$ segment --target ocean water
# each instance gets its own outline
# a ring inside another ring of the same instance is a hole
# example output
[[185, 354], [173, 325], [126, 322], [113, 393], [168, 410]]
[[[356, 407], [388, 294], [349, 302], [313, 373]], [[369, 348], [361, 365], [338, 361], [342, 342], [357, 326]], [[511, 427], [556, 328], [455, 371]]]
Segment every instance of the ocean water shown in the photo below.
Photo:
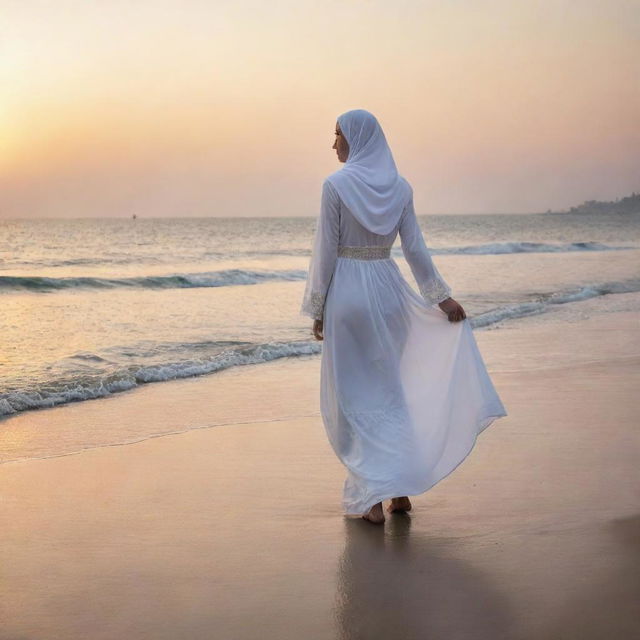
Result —
[[[279, 358], [321, 353], [321, 344], [310, 335], [311, 320], [299, 313], [316, 221], [312, 218], [207, 218], [135, 219], [0, 220], [0, 424], [14, 414], [107, 396], [147, 384], [200, 375], [212, 375], [230, 367], [259, 364]], [[592, 297], [640, 290], [640, 215], [531, 214], [513, 215], [419, 216], [426, 241], [439, 268], [476, 331], [495, 330], [524, 316], [543, 315], [551, 308]], [[392, 252], [407, 280], [415, 286], [409, 267], [403, 259], [398, 237]]]

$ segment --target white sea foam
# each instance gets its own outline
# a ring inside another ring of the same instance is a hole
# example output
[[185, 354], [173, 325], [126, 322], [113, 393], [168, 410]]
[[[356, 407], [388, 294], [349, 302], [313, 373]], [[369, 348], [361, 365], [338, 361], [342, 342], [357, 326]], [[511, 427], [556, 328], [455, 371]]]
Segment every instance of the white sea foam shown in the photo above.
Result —
[[0, 415], [10, 415], [21, 411], [45, 408], [73, 402], [103, 397], [131, 389], [145, 383], [165, 381], [209, 374], [235, 366], [264, 363], [278, 358], [318, 354], [321, 349], [320, 344], [314, 341], [296, 341], [298, 342], [278, 343], [274, 342], [227, 350], [208, 358], [194, 359], [147, 366], [128, 366], [119, 371], [112, 371], [102, 376], [95, 374], [91, 376], [79, 375], [74, 379], [55, 380], [33, 389], [8, 391], [0, 396]]
[[0, 276], [0, 292], [7, 291], [25, 290], [36, 292], [83, 288], [88, 289], [136, 288], [157, 289], [215, 287], [256, 284], [268, 281], [292, 281], [305, 279], [307, 274], [304, 270], [261, 271], [241, 269], [232, 269], [211, 272], [117, 278], [91, 277], [72, 277]]
[[[229, 341], [195, 343], [145, 344], [129, 348], [126, 353], [114, 348], [104, 350], [111, 356], [109, 360], [93, 353], [77, 353], [69, 358], [91, 363], [96, 368], [90, 376], [83, 372], [69, 378], [53, 380], [32, 389], [12, 390], [0, 395], [0, 416], [10, 415], [21, 411], [51, 407], [67, 403], [104, 397], [145, 384], [210, 374], [236, 366], [265, 363], [278, 358], [320, 354], [321, 343], [314, 341], [271, 342], [259, 344]], [[470, 323], [473, 329], [485, 329], [504, 321], [544, 313], [556, 305], [566, 304], [608, 294], [636, 292], [640, 291], [640, 279], [631, 279], [623, 282], [596, 283], [552, 294], [532, 294], [536, 299], [517, 304], [504, 305], [471, 317]], [[100, 367], [109, 365], [123, 355], [135, 362], [136, 358], [141, 362], [147, 357], [161, 355], [181, 359], [147, 365], [141, 364], [129, 364], [100, 373]]]
[[611, 251], [635, 249], [635, 246], [612, 246], [597, 242], [548, 243], [532, 242], [499, 242], [485, 244], [435, 249], [430, 250], [434, 254], [491, 255], [522, 253], [557, 253], [583, 251]]

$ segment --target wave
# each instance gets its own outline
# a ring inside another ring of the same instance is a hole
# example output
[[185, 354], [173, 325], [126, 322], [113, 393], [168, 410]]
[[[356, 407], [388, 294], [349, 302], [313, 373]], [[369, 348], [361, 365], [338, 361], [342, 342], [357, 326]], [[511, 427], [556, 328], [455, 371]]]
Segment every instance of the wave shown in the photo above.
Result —
[[[159, 344], [149, 340], [133, 346], [107, 348], [102, 355], [80, 351], [67, 359], [79, 362], [85, 371], [63, 379], [51, 380], [29, 389], [14, 389], [0, 394], [0, 416], [8, 416], [23, 411], [52, 407], [73, 402], [104, 397], [148, 383], [205, 375], [236, 366], [265, 363], [279, 358], [319, 354], [322, 348], [320, 342], [295, 340], [290, 342], [270, 342], [259, 344], [236, 341], [209, 341], [190, 343], [175, 343]], [[630, 279], [625, 281], [589, 284], [559, 292], [532, 294], [533, 300], [503, 306], [472, 316], [469, 320], [473, 329], [484, 329], [503, 321], [548, 312], [553, 305], [570, 303], [609, 294], [640, 292], [640, 279]], [[147, 358], [168, 358], [164, 363], [120, 365], [116, 364], [122, 357], [143, 360]], [[97, 367], [95, 373], [86, 374], [86, 367]], [[191, 354], [189, 359], [179, 357], [185, 354]]]
[[256, 284], [267, 281], [291, 281], [307, 279], [307, 272], [303, 270], [260, 271], [237, 269], [198, 273], [118, 278], [80, 277], [65, 277], [61, 278], [33, 276], [0, 276], [0, 292], [23, 290], [35, 292], [46, 292], [73, 289], [97, 289], [130, 288], [159, 289], [213, 287]]
[[[580, 242], [556, 244], [532, 242], [513, 242], [493, 243], [455, 247], [430, 248], [430, 252], [435, 255], [495, 255], [521, 253], [555, 253], [585, 251], [609, 251], [637, 249], [637, 246], [612, 246], [596, 242]], [[11, 261], [0, 258], [0, 263], [3, 268], [45, 268], [88, 266], [99, 266], [161, 264], [168, 264], [168, 260], [155, 256], [144, 256], [132, 254], [118, 256], [86, 257], [29, 261]], [[236, 260], [240, 258], [262, 258], [266, 256], [311, 257], [311, 250], [307, 248], [293, 248], [289, 249], [237, 250], [232, 252], [210, 251], [197, 255], [188, 256], [183, 259], [193, 262], [200, 260]], [[401, 246], [392, 248], [392, 256], [402, 257]]]
[[522, 303], [504, 306], [476, 315], [470, 319], [470, 323], [473, 328], [484, 328], [502, 321], [544, 313], [549, 310], [550, 306], [580, 301], [608, 294], [629, 293], [640, 292], [640, 279], [631, 279], [624, 281], [591, 284], [561, 292], [557, 292], [550, 294], [535, 294], [539, 299]]
[[612, 246], [596, 242], [580, 242], [555, 244], [531, 242], [506, 242], [502, 243], [491, 243], [487, 244], [435, 249], [429, 249], [432, 254], [487, 255], [493, 255], [523, 253], [555, 253], [585, 251], [603, 251], [624, 250], [638, 248], [631, 246]]
[[[78, 375], [71, 378], [51, 381], [31, 389], [9, 391], [0, 395], [0, 416], [6, 416], [24, 411], [51, 407], [64, 404], [103, 397], [134, 388], [142, 384], [186, 378], [213, 373], [236, 366], [265, 363], [283, 357], [294, 357], [320, 353], [321, 347], [316, 341], [296, 341], [292, 342], [272, 342], [261, 344], [252, 344], [227, 350], [209, 357], [143, 366], [132, 365], [106, 373], [98, 373], [91, 375]], [[81, 353], [74, 356], [87, 360], [101, 361], [105, 359], [93, 354]], [[173, 345], [172, 349], [176, 350], [180, 347]], [[182, 345], [182, 349], [193, 345]]]
[[[106, 255], [95, 257], [83, 257], [56, 259], [10, 260], [0, 257], [0, 265], [4, 268], [45, 268], [92, 266], [147, 265], [151, 264], [158, 265], [163, 264], [173, 266], [177, 261], [194, 263], [200, 261], [233, 260], [240, 258], [262, 258], [266, 256], [273, 256], [308, 257], [312, 254], [309, 248], [292, 248], [290, 249], [277, 249], [218, 251], [208, 251], [199, 253], [189, 254], [183, 252], [179, 258], [171, 256], [140, 255], [133, 252], [114, 255]], [[154, 244], [150, 243], [137, 243], [137, 246]]]
[[40, 267], [57, 267], [80, 266], [91, 265], [89, 266], [104, 265], [126, 265], [134, 263], [143, 263], [162, 264], [162, 260], [156, 257], [150, 256], [124, 255], [120, 257], [103, 256], [89, 258], [83, 257], [60, 259], [48, 259], [15, 261], [11, 260], [0, 260], [0, 263], [4, 268], [25, 267], [35, 268]]

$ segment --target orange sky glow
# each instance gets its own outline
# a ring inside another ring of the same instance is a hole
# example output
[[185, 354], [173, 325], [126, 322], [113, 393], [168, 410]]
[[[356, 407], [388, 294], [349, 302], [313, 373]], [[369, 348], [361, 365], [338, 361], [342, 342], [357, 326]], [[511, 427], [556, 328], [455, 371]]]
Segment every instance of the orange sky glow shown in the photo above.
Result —
[[331, 147], [336, 116], [351, 108], [372, 110], [382, 124], [400, 172], [413, 183], [418, 214], [475, 213], [521, 213], [563, 209], [590, 199], [612, 200], [640, 190], [640, 1], [530, 1], [284, 0], [279, 2], [179, 0], [105, 2], [0, 0], [0, 218], [56, 217], [273, 216], [317, 215], [322, 179], [340, 166]]

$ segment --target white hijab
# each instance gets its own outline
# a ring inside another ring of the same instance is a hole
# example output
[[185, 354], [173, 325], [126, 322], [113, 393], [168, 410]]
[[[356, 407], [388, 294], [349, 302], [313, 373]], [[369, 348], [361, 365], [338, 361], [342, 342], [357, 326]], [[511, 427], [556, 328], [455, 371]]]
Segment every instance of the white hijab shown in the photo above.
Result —
[[338, 124], [349, 146], [349, 154], [344, 167], [327, 177], [346, 206], [362, 226], [375, 234], [386, 235], [394, 229], [412, 193], [410, 185], [398, 172], [391, 152], [382, 129], [374, 115], [364, 109], [356, 109], [345, 112], [338, 117]]

